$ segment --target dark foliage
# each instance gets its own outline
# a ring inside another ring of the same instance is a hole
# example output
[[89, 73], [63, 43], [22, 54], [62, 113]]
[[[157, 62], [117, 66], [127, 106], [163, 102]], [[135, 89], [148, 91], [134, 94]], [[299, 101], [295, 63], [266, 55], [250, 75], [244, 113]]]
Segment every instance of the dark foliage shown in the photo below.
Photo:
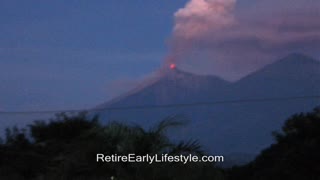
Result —
[[60, 114], [50, 122], [38, 121], [29, 126], [28, 130], [14, 128], [6, 130], [6, 139], [0, 142], [0, 179], [9, 180], [40, 180], [44, 179], [49, 180], [61, 179], [65, 180], [90, 179], [94, 180], [107, 179], [130, 180], [212, 180], [223, 179], [237, 180], [241, 179], [252, 180], [286, 179], [297, 180], [305, 179], [312, 180], [320, 180], [320, 109], [316, 109], [312, 112], [294, 115], [286, 121], [281, 132], [274, 132], [276, 143], [266, 149], [253, 161], [246, 165], [225, 170], [218, 169], [214, 164], [202, 163], [157, 163], [153, 164], [139, 163], [96, 163], [96, 153], [126, 155], [132, 153], [139, 155], [168, 154], [174, 155], [181, 154], [192, 154], [200, 156], [205, 154], [199, 142], [189, 140], [176, 143], [171, 141], [166, 135], [168, 128], [177, 127], [183, 125], [176, 117], [169, 117], [147, 131], [139, 126], [132, 126], [116, 122], [112, 122], [106, 125], [101, 125], [96, 117], [88, 119], [84, 113], [72, 117], [65, 114]]
[[281, 133], [275, 132], [274, 134], [276, 141], [272, 146], [266, 149], [251, 163], [243, 167], [236, 167], [231, 170], [231, 179], [265, 180], [276, 179], [281, 179], [302, 180], [300, 179], [316, 180], [320, 180], [320, 110], [319, 108], [310, 113], [305, 114], [303, 113], [295, 115], [286, 121]]
[[222, 171], [214, 167], [214, 164], [190, 163], [185, 165], [181, 163], [160, 163], [156, 164], [134, 163], [96, 163], [96, 153], [126, 155], [132, 153], [139, 155], [168, 153], [169, 154], [187, 154], [191, 153], [200, 156], [204, 154], [203, 150], [197, 141], [189, 141], [177, 143], [173, 143], [166, 135], [167, 128], [176, 127], [184, 124], [177, 120], [177, 117], [168, 117], [150, 130], [146, 130], [140, 127], [113, 122], [106, 125], [101, 125], [96, 117], [89, 119], [83, 113], [73, 116], [69, 116], [65, 114], [60, 114], [54, 119], [49, 122], [42, 121], [38, 121], [29, 126], [29, 131], [23, 130], [16, 128], [8, 129], [6, 140], [0, 146], [0, 179], [28, 179], [65, 179], [69, 180], [76, 179], [110, 179], [113, 175], [116, 179], [131, 180], [148, 180], [152, 179], [157, 180], [183, 179], [185, 180], [208, 179], [221, 179], [223, 175]]

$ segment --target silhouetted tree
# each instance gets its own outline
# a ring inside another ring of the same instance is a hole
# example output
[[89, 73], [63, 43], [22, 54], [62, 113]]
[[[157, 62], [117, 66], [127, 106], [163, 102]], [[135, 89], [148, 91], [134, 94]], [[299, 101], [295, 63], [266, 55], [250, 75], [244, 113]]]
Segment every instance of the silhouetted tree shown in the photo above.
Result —
[[204, 154], [201, 146], [197, 141], [175, 142], [170, 139], [166, 134], [169, 128], [174, 128], [185, 124], [178, 116], [169, 117], [160, 122], [152, 128], [146, 130], [138, 126], [133, 126], [117, 122], [111, 122], [105, 125], [100, 124], [97, 117], [88, 117], [84, 112], [73, 116], [63, 113], [58, 115], [50, 121], [37, 121], [30, 125], [28, 131], [16, 128], [8, 129], [6, 135], [6, 139], [4, 143], [0, 145], [0, 179], [59, 179], [63, 180], [82, 179], [107, 179], [112, 176], [122, 180], [148, 180], [152, 179], [156, 180], [181, 179], [187, 180], [204, 179], [216, 179], [224, 176], [223, 174], [211, 164], [195, 163], [190, 163], [186, 165], [179, 163], [161, 163], [157, 164], [139, 163], [96, 163], [96, 153], [124, 155], [133, 154], [139, 155], [172, 154], [192, 154], [200, 156]]
[[300, 179], [316, 180], [320, 179], [320, 109], [318, 108], [310, 113], [306, 113], [296, 114], [286, 121], [282, 129], [282, 132], [275, 132], [274, 134], [276, 141], [272, 146], [266, 149], [251, 163], [243, 167], [234, 168], [231, 172], [231, 179], [257, 179], [262, 180], [277, 179], [281, 179], [302, 180]]

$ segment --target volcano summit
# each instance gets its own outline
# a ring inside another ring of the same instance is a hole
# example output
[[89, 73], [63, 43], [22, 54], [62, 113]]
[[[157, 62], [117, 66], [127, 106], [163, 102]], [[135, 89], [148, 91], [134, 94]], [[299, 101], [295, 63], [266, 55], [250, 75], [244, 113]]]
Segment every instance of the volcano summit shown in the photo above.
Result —
[[[215, 76], [210, 76], [196, 75], [182, 71], [176, 67], [172, 69], [142, 88], [139, 88], [102, 105], [98, 106], [99, 109], [107, 109], [98, 113], [103, 121], [108, 121], [119, 120], [139, 124], [147, 127], [168, 116], [177, 115], [182, 115], [188, 118], [190, 122], [187, 127], [172, 133], [179, 137], [187, 135], [200, 140], [208, 152], [223, 154], [243, 153], [250, 154], [256, 154], [264, 148], [270, 145], [273, 141], [271, 133], [276, 130], [278, 130], [286, 119], [295, 113], [307, 111], [314, 108], [320, 104], [320, 99], [312, 98], [302, 98], [292, 99], [289, 97], [295, 97], [316, 96], [320, 94], [320, 62], [310, 57], [300, 54], [291, 54], [235, 82], [229, 82]], [[121, 107], [135, 107], [137, 106], [145, 108], [133, 108], [121, 109]], [[251, 99], [263, 99], [260, 101], [247, 101]], [[228, 103], [214, 103], [210, 104], [210, 102], [230, 102]], [[149, 108], [147, 107], [166, 106], [158, 108]], [[190, 106], [181, 106], [188, 103]], [[278, 98], [284, 98], [281, 100], [275, 100]]]

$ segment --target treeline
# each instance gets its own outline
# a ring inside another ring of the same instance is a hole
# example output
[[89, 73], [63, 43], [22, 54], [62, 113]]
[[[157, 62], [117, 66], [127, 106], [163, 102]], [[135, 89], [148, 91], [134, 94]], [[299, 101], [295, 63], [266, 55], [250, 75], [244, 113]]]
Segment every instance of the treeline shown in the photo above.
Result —
[[204, 153], [201, 147], [197, 141], [182, 141], [178, 143], [172, 141], [166, 134], [168, 128], [175, 128], [184, 124], [182, 119], [178, 117], [170, 117], [162, 121], [153, 128], [146, 130], [138, 126], [132, 126], [125, 124], [114, 122], [104, 125], [100, 124], [97, 117], [89, 118], [84, 114], [69, 116], [65, 114], [59, 114], [56, 118], [47, 123], [44, 121], [38, 121], [29, 126], [29, 134], [27, 131], [15, 128], [7, 130], [6, 135], [5, 143], [1, 145], [0, 152], [0, 179], [41, 179], [52, 180], [61, 179], [65, 180], [80, 179], [105, 180], [110, 179], [129, 180], [172, 179], [176, 177], [187, 180], [204, 179], [216, 179], [222, 177], [222, 171], [215, 168], [213, 164], [209, 164], [193, 163], [185, 165], [181, 163], [157, 163], [151, 165], [147, 163], [96, 163], [96, 153], [124, 155], [131, 154], [141, 155], [168, 154], [172, 155], [191, 154], [202, 156]]
[[304, 179], [309, 180], [320, 180], [320, 108], [316, 108], [313, 112], [296, 114], [287, 120], [282, 128], [282, 132], [274, 132], [273, 135], [276, 141], [276, 142], [268, 148], [262, 151], [258, 157], [253, 162], [241, 167], [235, 167], [229, 171], [229, 179], [234, 180], [238, 180], [239, 178], [249, 180], [271, 180], [269, 179], [278, 180], [284, 180], [288, 179], [293, 180], [300, 180]]
[[190, 154], [201, 156], [206, 154], [198, 142], [189, 140], [178, 142], [172, 140], [166, 133], [169, 128], [176, 128], [183, 125], [184, 120], [176, 116], [167, 118], [150, 129], [145, 129], [137, 126], [114, 122], [103, 125], [99, 122], [98, 117], [89, 118], [85, 113], [74, 115], [60, 114], [50, 121], [36, 121], [25, 129], [13, 128], [7, 129], [5, 138], [0, 144], [0, 179], [9, 180], [88, 180], [106, 180], [110, 179], [119, 180], [224, 180], [237, 180], [241, 179], [252, 180], [287, 179], [303, 179], [316, 180], [320, 179], [320, 110], [316, 108], [313, 112], [302, 114], [297, 114], [288, 119], [284, 125], [281, 132], [277, 132], [273, 134], [276, 140], [275, 144], [266, 149], [253, 161], [247, 165], [225, 169], [218, 168], [214, 163], [156, 163], [152, 164], [144, 163], [96, 163], [96, 153], [124, 155], [133, 153], [139, 155], [169, 154], [171, 155]]

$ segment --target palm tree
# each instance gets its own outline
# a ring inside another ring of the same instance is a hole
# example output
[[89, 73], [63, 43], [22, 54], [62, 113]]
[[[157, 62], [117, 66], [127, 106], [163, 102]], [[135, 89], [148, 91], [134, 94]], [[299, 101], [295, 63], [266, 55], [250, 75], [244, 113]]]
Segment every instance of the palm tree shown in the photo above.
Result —
[[[143, 163], [108, 163], [100, 164], [91, 160], [95, 158], [96, 153], [101, 153], [109, 155], [115, 154], [120, 155], [125, 155], [132, 154], [141, 155], [170, 154], [174, 155], [181, 154], [190, 154], [203, 155], [204, 153], [201, 147], [197, 141], [182, 141], [178, 143], [171, 141], [167, 134], [170, 128], [176, 128], [185, 125], [186, 120], [180, 116], [170, 116], [161, 121], [151, 128], [147, 130], [137, 125], [129, 125], [118, 122], [111, 122], [104, 126], [98, 125], [82, 134], [69, 148], [71, 154], [67, 154], [63, 160], [64, 164], [63, 168], [72, 169], [78, 169], [79, 171], [88, 175], [93, 173], [102, 175], [108, 174], [109, 177], [114, 176], [128, 176], [132, 177], [134, 173], [136, 177], [137, 174], [158, 173], [153, 171], [159, 171], [160, 167], [156, 168], [153, 166], [161, 166], [159, 165], [155, 165], [151, 166]], [[83, 162], [87, 162], [84, 165]]]
[[[83, 113], [73, 116], [65, 114], [60, 114], [50, 122], [39, 121], [29, 126], [32, 141], [27, 140], [28, 144], [30, 150], [19, 148], [16, 153], [32, 152], [34, 159], [39, 159], [33, 163], [39, 165], [34, 170], [33, 176], [46, 179], [102, 179], [106, 179], [112, 177], [116, 179], [127, 180], [143, 179], [150, 180], [172, 179], [174, 177], [182, 177], [186, 180], [191, 180], [198, 179], [204, 175], [203, 171], [211, 172], [213, 167], [200, 164], [192, 164], [184, 165], [181, 163], [160, 163], [151, 165], [147, 163], [96, 163], [96, 153], [102, 153], [108, 155], [116, 154], [121, 155], [135, 154], [138, 155], [156, 155], [169, 154], [173, 155], [188, 154], [192, 154], [201, 156], [204, 152], [198, 142], [189, 140], [179, 142], [173, 141], [167, 133], [171, 128], [176, 128], [185, 125], [186, 120], [181, 116], [170, 116], [161, 121], [151, 128], [145, 129], [137, 125], [130, 125], [118, 122], [111, 122], [105, 125], [100, 124], [97, 117], [89, 118]], [[25, 141], [20, 141], [20, 133], [8, 132], [8, 140], [6, 144], [10, 148]], [[31, 163], [22, 159], [22, 162]], [[23, 177], [26, 175], [20, 172]], [[1, 146], [0, 151], [4, 151]], [[11, 173], [18, 175], [20, 173]]]

